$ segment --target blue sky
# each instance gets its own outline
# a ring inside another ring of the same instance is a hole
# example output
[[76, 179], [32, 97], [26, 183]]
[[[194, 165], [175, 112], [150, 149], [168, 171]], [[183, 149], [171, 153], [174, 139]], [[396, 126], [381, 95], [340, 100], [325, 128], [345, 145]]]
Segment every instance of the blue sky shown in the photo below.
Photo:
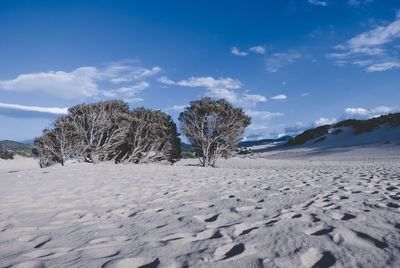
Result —
[[387, 113], [400, 111], [400, 2], [396, 0], [323, 0], [241, 1], [0, 1], [0, 139], [27, 140], [36, 136], [67, 108], [79, 103], [87, 103], [110, 99], [126, 100], [132, 108], [144, 106], [149, 108], [164, 110], [176, 119], [183, 107], [191, 101], [207, 96], [214, 98], [225, 98], [238, 107], [242, 107], [252, 118], [252, 124], [246, 131], [246, 139], [274, 138], [286, 134], [292, 135], [307, 128], [348, 118], [368, 118]]

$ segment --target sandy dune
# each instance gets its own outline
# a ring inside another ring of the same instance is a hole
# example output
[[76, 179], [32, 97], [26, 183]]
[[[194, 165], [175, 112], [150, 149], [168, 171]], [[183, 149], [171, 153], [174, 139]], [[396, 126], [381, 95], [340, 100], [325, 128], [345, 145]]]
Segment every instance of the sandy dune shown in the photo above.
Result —
[[66, 167], [56, 166], [40, 170], [34, 160], [24, 159], [0, 162], [0, 267], [146, 267], [400, 267], [400, 145], [349, 148], [344, 150], [317, 153], [304, 150], [291, 152], [283, 151], [266, 152], [252, 156], [221, 161], [218, 168], [203, 168], [192, 165], [197, 162], [192, 160], [182, 161], [173, 166], [155, 165], [72, 164]]

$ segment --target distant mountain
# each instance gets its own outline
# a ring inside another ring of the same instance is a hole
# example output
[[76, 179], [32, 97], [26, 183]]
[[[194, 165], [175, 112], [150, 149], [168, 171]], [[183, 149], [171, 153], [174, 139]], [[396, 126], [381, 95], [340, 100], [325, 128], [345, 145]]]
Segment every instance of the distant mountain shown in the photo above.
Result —
[[[276, 139], [266, 139], [255, 141], [246, 141], [240, 142], [238, 143], [238, 147], [249, 147], [259, 145], [263, 145], [275, 142], [287, 141], [291, 139], [293, 137], [289, 136], [283, 136], [283, 137]], [[191, 144], [188, 144], [181, 142], [181, 151], [184, 152], [193, 152], [193, 148]]]
[[284, 146], [296, 146], [305, 144], [319, 146], [346, 146], [380, 142], [388, 142], [391, 140], [395, 140], [400, 139], [400, 113], [393, 114], [385, 115], [379, 117], [366, 120], [359, 120], [351, 119], [342, 121], [333, 125], [326, 125], [307, 130], [287, 142]]
[[32, 144], [26, 144], [19, 142], [8, 140], [2, 140], [4, 141], [0, 141], [0, 146], [9, 151], [13, 152], [14, 154], [18, 154], [26, 156], [31, 156]]
[[29, 140], [24, 140], [20, 141], [21, 143], [26, 144], [33, 144], [34, 143], [34, 139], [27, 139]]
[[191, 144], [188, 144], [181, 142], [181, 152], [191, 152], [189, 153], [193, 152], [193, 149]]
[[247, 141], [239, 142], [238, 147], [249, 147], [253, 146], [262, 145], [268, 144], [276, 142], [288, 141], [289, 140], [293, 138], [290, 136], [283, 136], [283, 137], [276, 139], [265, 139], [254, 141]]

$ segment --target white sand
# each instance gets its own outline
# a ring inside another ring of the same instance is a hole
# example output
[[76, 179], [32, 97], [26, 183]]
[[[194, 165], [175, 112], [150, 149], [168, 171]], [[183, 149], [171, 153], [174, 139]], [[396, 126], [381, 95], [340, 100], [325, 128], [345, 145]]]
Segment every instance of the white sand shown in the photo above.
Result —
[[191, 160], [181, 161], [174, 166], [156, 165], [72, 164], [65, 167], [55, 166], [41, 170], [33, 159], [0, 161], [0, 267], [139, 267], [371, 267], [400, 267], [400, 145], [385, 145], [349, 148], [318, 152], [306, 150], [280, 150], [247, 157], [221, 161], [218, 168], [203, 168], [190, 165], [198, 162]]

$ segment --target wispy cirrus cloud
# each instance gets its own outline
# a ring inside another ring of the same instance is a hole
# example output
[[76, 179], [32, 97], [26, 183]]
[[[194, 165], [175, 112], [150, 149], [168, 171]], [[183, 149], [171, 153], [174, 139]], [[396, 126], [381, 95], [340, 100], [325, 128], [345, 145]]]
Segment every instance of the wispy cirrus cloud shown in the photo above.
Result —
[[328, 54], [327, 57], [333, 59], [335, 64], [342, 67], [350, 63], [360, 66], [368, 72], [380, 72], [396, 68], [400, 68], [400, 60], [396, 55], [397, 49], [391, 46], [394, 41], [400, 38], [400, 12], [398, 12], [395, 20], [388, 24], [381, 26], [375, 26], [375, 28], [355, 36], [344, 43], [336, 46], [335, 48], [338, 52]]
[[[88, 98], [99, 98], [110, 97], [124, 99], [128, 99], [145, 88], [149, 86], [148, 82], [142, 81], [163, 71], [157, 66], [150, 69], [138, 67], [124, 63], [114, 63], [103, 68], [100, 68], [92, 66], [80, 67], [70, 71], [55, 71], [41, 72], [26, 74], [19, 74], [16, 78], [7, 80], [0, 80], [0, 90], [22, 93], [35, 92], [69, 100], [84, 100]], [[103, 87], [104, 82], [109, 84]]]
[[247, 115], [248, 115], [251, 117], [255, 117], [261, 119], [267, 120], [271, 119], [275, 117], [279, 117], [284, 115], [283, 113], [277, 112], [262, 111], [250, 110], [250, 109], [245, 111]]
[[400, 68], [400, 61], [394, 62], [392, 62], [388, 61], [390, 62], [385, 62], [381, 63], [373, 64], [367, 67], [366, 70], [368, 72], [377, 72], [389, 70], [395, 68]]
[[373, 0], [349, 0], [347, 1], [348, 5], [357, 7], [361, 5], [361, 4], [365, 4], [375, 1]]
[[315, 5], [323, 6], [327, 6], [327, 2], [326, 1], [314, 0], [308, 0], [308, 3]]
[[174, 85], [188, 87], [202, 87], [206, 88], [206, 95], [210, 97], [217, 98], [223, 98], [232, 103], [244, 106], [253, 106], [260, 102], [266, 102], [267, 98], [261, 95], [254, 94], [240, 93], [233, 90], [242, 89], [242, 84], [240, 80], [237, 79], [227, 78], [199, 77], [191, 77], [185, 80], [175, 81], [169, 79], [165, 75], [157, 80], [163, 84], [170, 85]]
[[298, 52], [296, 51], [288, 51], [290, 52], [282, 53], [275, 53], [271, 56], [267, 58], [265, 62], [266, 66], [266, 70], [271, 73], [277, 72], [280, 69], [290, 64], [295, 62], [303, 56]]
[[54, 118], [60, 115], [64, 115], [68, 113], [68, 108], [45, 107], [32, 106], [28, 106], [15, 104], [4, 103], [0, 103], [0, 114], [6, 116], [10, 117], [23, 118]]
[[174, 105], [174, 106], [165, 108], [162, 110], [166, 111], [169, 111], [180, 112], [184, 110], [188, 105]]

